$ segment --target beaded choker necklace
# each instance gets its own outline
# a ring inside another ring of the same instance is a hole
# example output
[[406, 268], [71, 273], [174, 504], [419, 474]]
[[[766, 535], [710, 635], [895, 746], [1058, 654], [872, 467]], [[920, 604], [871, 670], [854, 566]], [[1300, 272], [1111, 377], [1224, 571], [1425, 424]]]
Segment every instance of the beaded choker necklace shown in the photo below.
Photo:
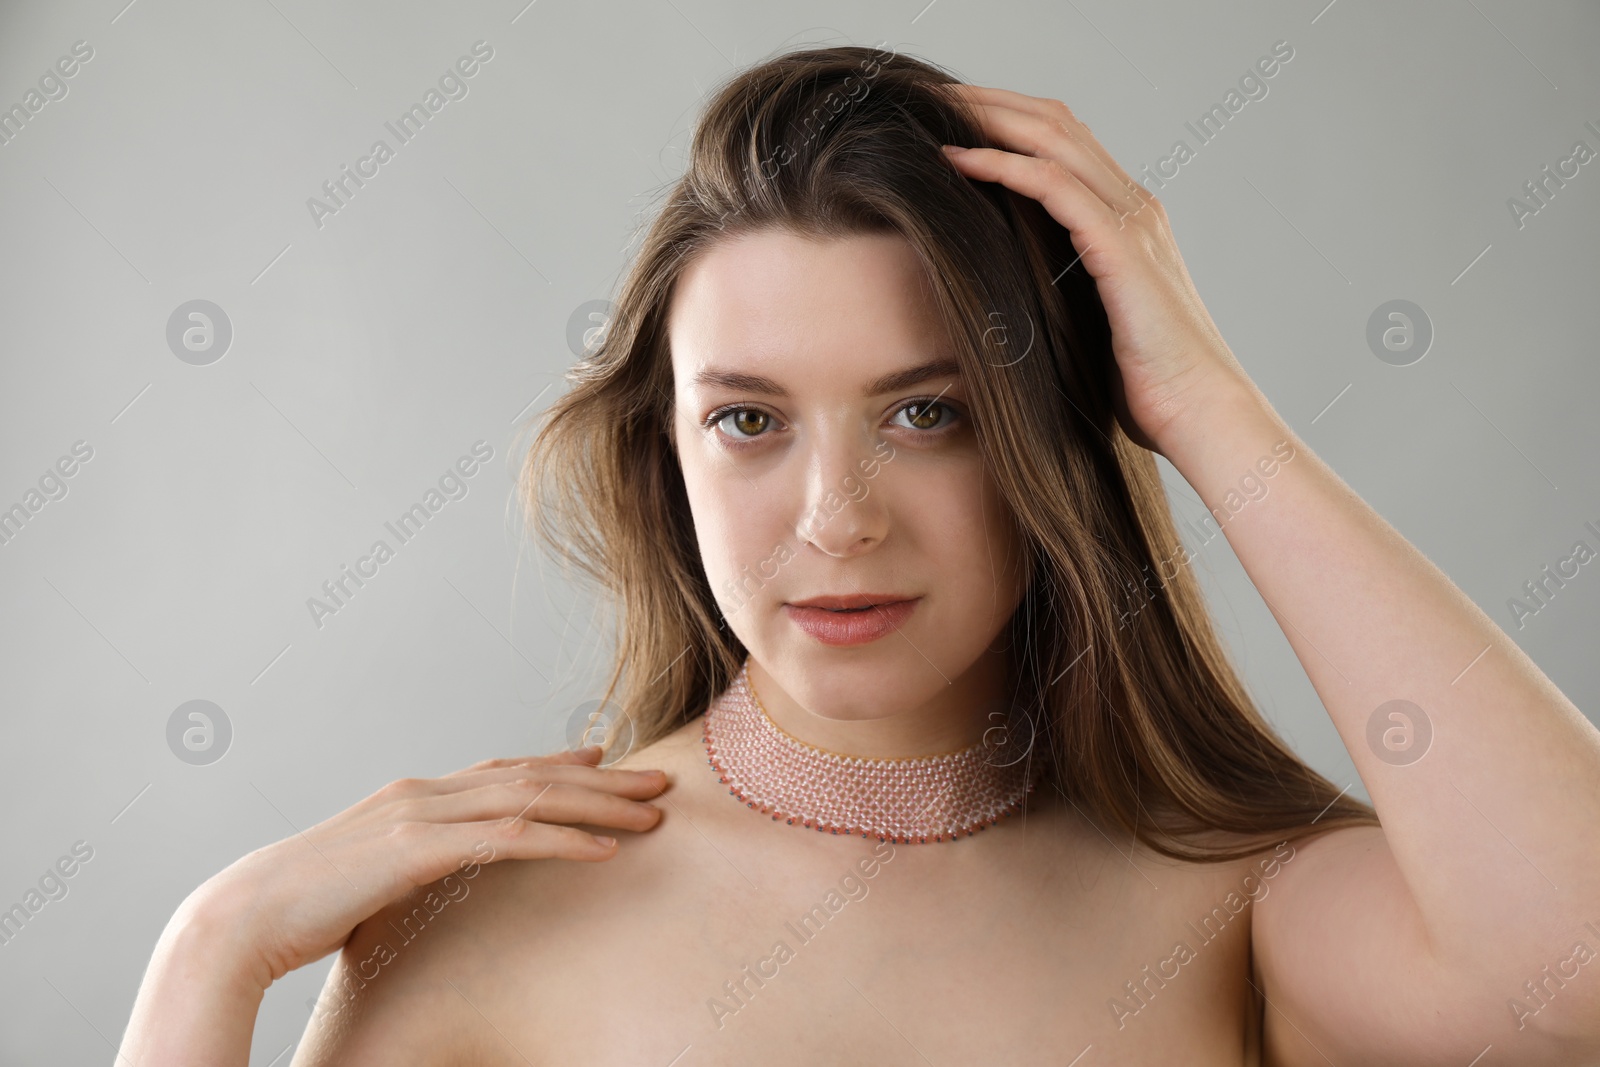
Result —
[[1018, 810], [1034, 787], [1027, 757], [998, 764], [996, 751], [982, 742], [958, 751], [926, 757], [894, 758], [857, 757], [820, 749], [791, 736], [770, 719], [750, 683], [747, 660], [728, 687], [713, 702], [704, 717], [703, 738], [709, 763], [736, 798], [775, 819], [821, 831], [907, 843], [923, 843], [968, 837]]

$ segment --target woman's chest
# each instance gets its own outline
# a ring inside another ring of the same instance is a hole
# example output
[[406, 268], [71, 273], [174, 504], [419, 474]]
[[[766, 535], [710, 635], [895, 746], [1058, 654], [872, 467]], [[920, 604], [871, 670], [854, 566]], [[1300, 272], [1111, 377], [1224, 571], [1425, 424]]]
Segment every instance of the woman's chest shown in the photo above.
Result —
[[726, 858], [661, 878], [658, 891], [626, 896], [627, 907], [568, 909], [566, 920], [506, 957], [537, 962], [509, 970], [497, 1006], [508, 1027], [502, 1047], [509, 1062], [666, 1065], [803, 1064], [1149, 1064], [1170, 1062], [1179, 1048], [1184, 1063], [1236, 1067], [1249, 1062], [1253, 1014], [1248, 981], [1249, 913], [1227, 889], [1228, 868], [1141, 870], [1117, 856], [1090, 869], [1068, 867], [1068, 857], [1035, 856], [1019, 864], [1016, 849], [971, 848], [956, 861], [925, 846], [861, 844], [825, 860], [791, 868]]

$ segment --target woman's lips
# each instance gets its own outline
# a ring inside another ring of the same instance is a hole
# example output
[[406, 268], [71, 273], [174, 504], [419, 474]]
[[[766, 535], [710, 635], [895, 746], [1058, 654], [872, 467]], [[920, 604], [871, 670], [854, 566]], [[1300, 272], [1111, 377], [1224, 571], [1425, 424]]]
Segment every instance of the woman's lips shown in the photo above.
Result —
[[919, 598], [877, 605], [860, 610], [839, 612], [823, 608], [783, 605], [783, 610], [800, 629], [822, 643], [831, 646], [847, 646], [867, 643], [879, 639], [901, 626], [920, 602]]

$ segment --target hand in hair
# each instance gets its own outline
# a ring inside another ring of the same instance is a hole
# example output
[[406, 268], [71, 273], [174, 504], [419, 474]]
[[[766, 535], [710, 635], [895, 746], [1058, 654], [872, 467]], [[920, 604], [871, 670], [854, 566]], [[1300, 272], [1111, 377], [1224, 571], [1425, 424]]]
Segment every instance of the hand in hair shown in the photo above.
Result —
[[994, 147], [974, 147], [945, 152], [960, 172], [969, 178], [993, 181], [1039, 201], [1068, 231], [1086, 269], [1094, 278], [1112, 330], [1112, 345], [1119, 372], [1118, 414], [1129, 437], [1148, 449], [1163, 453], [1163, 437], [1181, 420], [1202, 409], [1220, 392], [1254, 389], [1203, 304], [1179, 254], [1163, 205], [1124, 171], [1065, 103], [995, 88], [959, 84], [955, 87]]

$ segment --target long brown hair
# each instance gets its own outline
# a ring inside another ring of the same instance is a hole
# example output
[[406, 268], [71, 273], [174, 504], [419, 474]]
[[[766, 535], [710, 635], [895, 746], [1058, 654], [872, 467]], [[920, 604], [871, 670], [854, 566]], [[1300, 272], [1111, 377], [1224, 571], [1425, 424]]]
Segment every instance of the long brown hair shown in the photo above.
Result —
[[1028, 544], [1033, 577], [1008, 631], [1015, 685], [1011, 703], [1036, 715], [1043, 778], [1097, 825], [1110, 823], [1169, 857], [1204, 862], [1240, 858], [1285, 837], [1378, 820], [1370, 807], [1338, 790], [1285, 746], [1256, 710], [1215, 635], [1199, 585], [1187, 566], [1165, 573], [1181, 548], [1153, 455], [1128, 439], [1115, 418], [1115, 367], [1105, 310], [1064, 229], [1034, 199], [959, 175], [940, 153], [940, 144], [985, 145], [979, 126], [944, 86], [959, 79], [928, 62], [883, 50], [849, 46], [791, 51], [739, 72], [717, 89], [696, 127], [685, 174], [672, 186], [624, 279], [602, 338], [566, 376], [573, 387], [548, 408], [521, 470], [520, 488], [529, 526], [559, 558], [575, 566], [620, 603], [615, 661], [604, 699], [619, 698], [638, 745], [648, 744], [702, 713], [739, 670], [747, 651], [723, 620], [700, 560], [685, 488], [672, 445], [673, 381], [665, 324], [676, 281], [688, 263], [723, 238], [773, 227], [820, 239], [884, 232], [901, 234], [920, 256], [958, 355], [977, 440]]

